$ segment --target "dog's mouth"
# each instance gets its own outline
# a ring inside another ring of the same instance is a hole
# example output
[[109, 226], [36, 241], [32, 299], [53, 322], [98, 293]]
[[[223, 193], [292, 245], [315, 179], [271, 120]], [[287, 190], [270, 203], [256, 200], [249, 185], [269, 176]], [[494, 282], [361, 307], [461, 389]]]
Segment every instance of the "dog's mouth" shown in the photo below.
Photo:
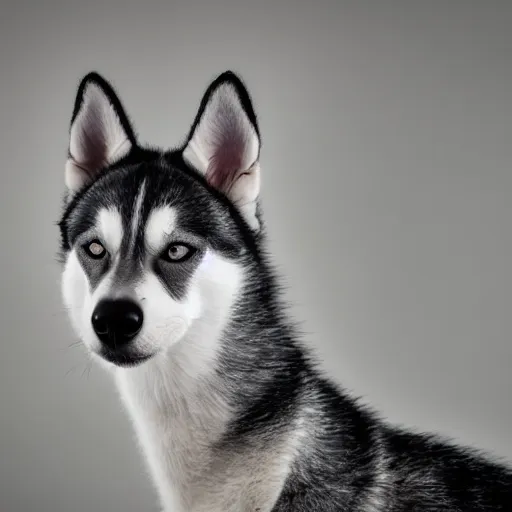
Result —
[[126, 368], [138, 366], [152, 358], [155, 354], [145, 354], [125, 352], [115, 352], [108, 350], [102, 350], [99, 355], [106, 360], [111, 363], [117, 365], [115, 366]]

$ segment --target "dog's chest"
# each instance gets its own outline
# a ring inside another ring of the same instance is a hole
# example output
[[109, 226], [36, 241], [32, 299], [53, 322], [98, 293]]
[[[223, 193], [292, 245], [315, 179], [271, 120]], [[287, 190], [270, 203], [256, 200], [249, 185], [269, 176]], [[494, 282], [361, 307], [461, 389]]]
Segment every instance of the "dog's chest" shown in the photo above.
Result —
[[290, 451], [286, 442], [278, 442], [270, 449], [248, 450], [244, 453], [227, 448], [222, 450], [213, 448], [223, 433], [232, 416], [232, 412], [219, 393], [212, 392], [214, 385], [208, 387], [208, 391], [199, 389], [186, 381], [186, 376], [178, 383], [174, 377], [162, 382], [162, 375], [156, 372], [120, 372], [117, 376], [117, 382], [123, 400], [130, 414], [165, 512], [241, 512], [259, 510], [263, 512], [270, 512], [280, 492], [288, 471]]
[[172, 377], [160, 373], [157, 368], [153, 368], [154, 372], [118, 372], [117, 381], [119, 390], [132, 419], [137, 435], [157, 488], [167, 510], [171, 503], [173, 512], [188, 511], [195, 498], [196, 491], [211, 463], [211, 448], [224, 430], [229, 418], [229, 409], [220, 397], [202, 391], [188, 381], [185, 375], [179, 383], [179, 375]]

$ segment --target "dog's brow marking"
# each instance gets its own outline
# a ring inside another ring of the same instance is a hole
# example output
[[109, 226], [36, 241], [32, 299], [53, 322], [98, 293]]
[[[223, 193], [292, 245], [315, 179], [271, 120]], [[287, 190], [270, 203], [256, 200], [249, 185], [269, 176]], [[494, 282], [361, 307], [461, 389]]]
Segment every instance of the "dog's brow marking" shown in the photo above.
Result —
[[111, 251], [115, 253], [120, 249], [123, 236], [123, 227], [120, 212], [113, 208], [104, 208], [99, 211], [97, 219], [99, 229], [106, 243]]
[[167, 206], [158, 208], [152, 211], [148, 219], [146, 227], [146, 245], [150, 251], [158, 251], [161, 247], [163, 240], [174, 231], [176, 214], [174, 210]]
[[145, 194], [145, 189], [146, 179], [144, 179], [139, 189], [136, 199], [135, 203], [131, 227], [130, 240], [128, 252], [130, 255], [133, 251], [135, 246], [141, 215], [141, 211]]

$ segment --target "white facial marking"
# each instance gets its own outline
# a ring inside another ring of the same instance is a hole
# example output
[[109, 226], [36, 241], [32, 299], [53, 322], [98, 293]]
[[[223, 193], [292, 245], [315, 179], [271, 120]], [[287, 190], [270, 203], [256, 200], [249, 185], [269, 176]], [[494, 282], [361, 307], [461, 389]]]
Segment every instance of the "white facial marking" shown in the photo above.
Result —
[[144, 179], [141, 185], [137, 195], [135, 203], [133, 216], [132, 220], [129, 249], [129, 253], [130, 255], [133, 251], [136, 241], [137, 234], [139, 229], [140, 217], [141, 217], [143, 201], [145, 196], [146, 184], [146, 180]]
[[202, 264], [201, 262], [201, 267], [204, 269], [206, 269], [212, 265], [214, 261], [214, 259], [212, 251], [209, 250], [204, 254]]
[[75, 330], [80, 337], [84, 338], [84, 330], [82, 324], [82, 317], [84, 306], [86, 299], [89, 294], [87, 278], [79, 262], [75, 251], [73, 250], [67, 258], [62, 278], [61, 285], [63, 301], [68, 311], [72, 325]]
[[175, 210], [168, 206], [164, 206], [153, 210], [150, 215], [146, 224], [145, 243], [149, 251], [153, 253], [158, 252], [162, 247], [165, 240], [174, 229], [176, 224], [176, 214]]
[[98, 228], [106, 244], [109, 251], [113, 254], [119, 251], [123, 237], [123, 228], [121, 215], [116, 209], [110, 208], [111, 209], [104, 208], [99, 211], [97, 219]]

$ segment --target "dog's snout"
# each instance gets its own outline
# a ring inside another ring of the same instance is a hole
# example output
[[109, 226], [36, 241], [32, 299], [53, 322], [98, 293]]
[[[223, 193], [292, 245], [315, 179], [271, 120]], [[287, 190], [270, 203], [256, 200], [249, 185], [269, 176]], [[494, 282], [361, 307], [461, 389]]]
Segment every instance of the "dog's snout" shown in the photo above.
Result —
[[96, 307], [92, 315], [91, 321], [94, 330], [100, 341], [110, 348], [115, 349], [126, 344], [136, 336], [142, 327], [143, 321], [143, 313], [140, 307], [132, 301], [123, 299], [124, 300], [102, 300]]

